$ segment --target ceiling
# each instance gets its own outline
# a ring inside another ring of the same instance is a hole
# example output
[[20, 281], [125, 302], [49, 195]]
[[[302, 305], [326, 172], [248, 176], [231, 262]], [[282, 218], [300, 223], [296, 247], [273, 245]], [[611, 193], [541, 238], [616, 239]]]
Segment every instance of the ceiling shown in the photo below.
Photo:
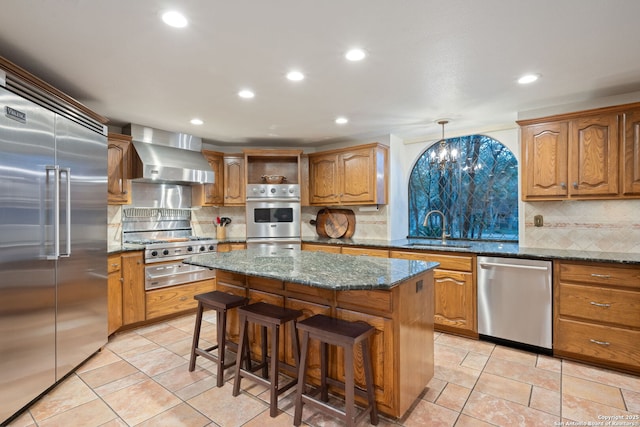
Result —
[[[266, 1], [244, 0], [3, 0], [0, 17], [0, 54], [63, 91], [120, 126], [130, 122], [167, 130], [191, 133], [218, 145], [317, 146], [337, 141], [391, 133], [406, 139], [441, 132], [436, 120], [448, 117], [447, 130], [483, 128], [515, 123], [518, 112], [640, 91], [640, 32], [637, 28], [640, 4], [637, 0], [437, 0], [272, 0]], [[159, 19], [162, 11], [177, 9], [185, 14], [190, 24], [182, 29], [168, 27]], [[358, 63], [345, 60], [344, 53], [354, 45], [366, 49], [368, 56]], [[531, 85], [521, 86], [515, 81], [524, 73], [541, 73], [541, 78]], [[307, 75], [301, 82], [288, 81], [284, 74], [294, 67]], [[249, 101], [238, 97], [238, 90], [249, 87], [257, 94]], [[346, 125], [334, 124], [336, 116], [349, 117]], [[205, 122], [200, 127], [189, 123], [196, 116]]]

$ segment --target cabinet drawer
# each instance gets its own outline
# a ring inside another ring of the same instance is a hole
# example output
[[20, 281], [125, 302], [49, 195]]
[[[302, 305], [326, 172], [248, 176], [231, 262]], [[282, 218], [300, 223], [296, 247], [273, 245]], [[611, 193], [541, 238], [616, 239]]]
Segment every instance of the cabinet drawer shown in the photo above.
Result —
[[346, 247], [346, 246], [342, 248], [342, 254], [353, 255], [364, 255], [371, 256], [389, 258], [389, 251], [385, 249], [366, 248]]
[[216, 276], [218, 284], [223, 283], [232, 285], [236, 286], [245, 287], [246, 285], [246, 276], [242, 274], [225, 271], [217, 270], [216, 272]]
[[312, 251], [316, 251], [332, 253], [341, 253], [342, 249], [341, 250], [341, 246], [335, 245], [329, 245], [311, 244], [303, 243], [302, 246], [302, 250]]
[[553, 349], [596, 358], [615, 363], [630, 365], [636, 367], [640, 366], [640, 331], [629, 330], [558, 318]]
[[629, 266], [619, 266], [608, 264], [576, 264], [564, 262], [560, 264], [560, 281], [569, 281], [600, 284], [610, 286], [631, 287], [640, 289], [640, 268]]
[[388, 291], [370, 290], [354, 290], [352, 291], [338, 291], [336, 294], [336, 299], [338, 307], [351, 309], [369, 313], [392, 313], [392, 293]]
[[193, 297], [198, 294], [213, 291], [215, 287], [214, 280], [207, 280], [185, 285], [176, 286], [146, 292], [146, 318], [149, 319], [161, 316], [175, 313], [197, 307], [197, 302]]
[[251, 289], [256, 289], [265, 291], [270, 292], [276, 292], [284, 290], [284, 282], [280, 280], [252, 276], [248, 276], [247, 279], [248, 287]]
[[585, 286], [569, 284], [560, 282], [559, 287], [559, 312], [561, 316], [569, 316], [578, 317], [592, 321], [599, 321], [640, 328], [640, 292], [622, 290], [592, 286]]
[[107, 272], [110, 273], [116, 272], [121, 270], [121, 258], [120, 254], [116, 255], [109, 255], [108, 258], [108, 267]]
[[334, 292], [333, 290], [293, 283], [288, 282], [284, 284], [289, 296], [297, 296], [302, 299], [329, 304], [333, 303], [333, 298]]
[[465, 256], [447, 255], [438, 253], [422, 252], [396, 251], [390, 251], [390, 256], [394, 258], [407, 259], [426, 261], [439, 262], [440, 264], [439, 269], [464, 271], [472, 273], [474, 261], [472, 256]]

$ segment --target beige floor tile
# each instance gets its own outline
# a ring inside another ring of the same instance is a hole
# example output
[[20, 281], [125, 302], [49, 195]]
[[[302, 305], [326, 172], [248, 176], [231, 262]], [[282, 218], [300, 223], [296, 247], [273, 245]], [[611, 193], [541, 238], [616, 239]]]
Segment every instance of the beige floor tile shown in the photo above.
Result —
[[119, 358], [118, 361], [83, 373], [78, 373], [78, 374], [82, 380], [94, 389], [101, 386], [120, 379], [138, 372], [138, 369], [129, 363]]
[[122, 360], [120, 357], [108, 349], [106, 348], [98, 352], [77, 369], [76, 373], [80, 374], [85, 372], [105, 366]]
[[481, 371], [461, 366], [444, 366], [437, 364], [434, 368], [434, 377], [455, 384], [468, 388], [473, 388], [477, 380], [480, 375]]
[[622, 389], [623, 397], [628, 411], [635, 413], [640, 415], [640, 390], [636, 390], [634, 391]]
[[94, 390], [99, 396], [103, 397], [107, 395], [120, 390], [142, 382], [146, 381], [150, 378], [142, 372], [137, 371], [132, 374], [117, 380], [111, 382], [96, 388]]
[[456, 366], [461, 364], [467, 355], [468, 351], [464, 349], [454, 347], [449, 345], [441, 344], [436, 342], [434, 345], [434, 359], [439, 361], [440, 364], [447, 365]]
[[135, 425], [151, 418], [181, 403], [180, 399], [149, 378], [148, 380], [144, 381], [109, 394], [103, 397], [109, 406], [126, 422], [130, 425]]
[[100, 399], [95, 399], [91, 401], [75, 407], [38, 423], [38, 427], [78, 426], [99, 426], [110, 421], [117, 419], [119, 417]]
[[192, 334], [194, 330], [195, 322], [195, 314], [191, 314], [189, 315], [183, 316], [173, 319], [167, 321], [166, 323], [171, 326], [178, 329], [182, 330], [185, 332]]
[[[122, 420], [123, 419], [117, 418], [105, 423], [100, 425], [99, 427], [130, 427]], [[89, 426], [84, 426], [87, 427]]]
[[202, 414], [190, 406], [185, 403], [181, 403], [145, 421], [136, 425], [136, 427], [173, 427], [177, 426], [184, 427], [202, 427], [209, 424], [210, 420]]
[[472, 389], [449, 383], [444, 389], [438, 398], [435, 403], [440, 406], [459, 412], [461, 411]]
[[493, 427], [494, 425], [469, 416], [461, 413], [454, 427]]
[[35, 427], [36, 423], [29, 410], [28, 409], [10, 423], [9, 422], [8, 427]]
[[626, 409], [620, 389], [612, 386], [567, 375], [563, 375], [562, 380], [562, 393], [572, 395], [577, 397], [620, 409]]
[[154, 342], [150, 341], [143, 337], [139, 337], [146, 343], [141, 346], [124, 351], [120, 352], [119, 354], [123, 359], [127, 360], [133, 357], [141, 356], [142, 354], [162, 348], [161, 346]]
[[614, 415], [625, 416], [632, 415], [632, 413], [613, 407], [612, 407], [574, 396], [570, 394], [562, 393], [562, 417], [581, 423], [594, 423], [603, 422], [601, 417]]
[[561, 393], [557, 391], [548, 390], [534, 385], [533, 388], [529, 405], [531, 407], [557, 416], [561, 415]]
[[183, 357], [189, 358], [191, 352], [192, 344], [192, 337], [166, 344], [164, 347], [174, 353]]
[[188, 400], [187, 403], [202, 413], [220, 426], [239, 426], [247, 422], [265, 410], [268, 406], [263, 402], [243, 392], [236, 397], [232, 397], [232, 386], [226, 383], [225, 386], [220, 388], [214, 387]]
[[175, 391], [175, 395], [181, 399], [185, 401], [190, 399], [216, 386], [217, 381], [215, 376], [212, 375], [194, 383], [187, 386], [179, 390]]
[[491, 358], [495, 357], [517, 363], [519, 363], [530, 366], [535, 366], [537, 359], [536, 354], [516, 349], [509, 348], [502, 346], [496, 346], [491, 354]]
[[430, 402], [434, 402], [438, 397], [446, 385], [447, 385], [447, 381], [435, 377], [430, 380], [427, 386], [425, 394], [423, 395], [422, 399]]
[[143, 372], [150, 376], [154, 376], [168, 371], [179, 366], [184, 365], [186, 370], [188, 364], [185, 359], [163, 348], [158, 348], [158, 349], [126, 358], [127, 361]]
[[196, 367], [193, 372], [189, 372], [188, 365], [181, 365], [158, 375], [154, 376], [154, 380], [170, 391], [175, 392], [184, 388], [194, 383], [211, 376], [211, 373], [197, 366]]
[[139, 348], [148, 344], [153, 344], [152, 342], [139, 335], [134, 331], [126, 331], [128, 332], [118, 333], [110, 337], [107, 346], [109, 350], [119, 355], [126, 352]]
[[50, 392], [35, 403], [30, 410], [32, 417], [39, 423], [48, 418], [57, 415], [98, 398], [95, 392], [90, 388], [76, 375], [73, 374], [59, 384]]
[[463, 366], [478, 370], [483, 370], [489, 358], [488, 355], [471, 352], [469, 352], [461, 364]]
[[442, 334], [434, 341], [437, 343], [443, 344], [473, 352], [487, 355], [491, 354], [495, 346], [496, 345], [488, 342], [469, 339], [452, 335]]
[[559, 417], [510, 401], [478, 392], [474, 390], [471, 394], [462, 412], [464, 414], [498, 426], [510, 426], [514, 425], [525, 426], [552, 426], [559, 421]]
[[606, 384], [611, 386], [629, 390], [640, 390], [640, 376], [636, 376], [587, 365], [571, 361], [563, 360], [562, 365], [562, 374], [568, 375]]
[[562, 360], [554, 357], [543, 355], [538, 355], [537, 358], [536, 367], [542, 369], [554, 372], [561, 372]]
[[437, 405], [423, 400], [420, 400], [406, 417], [401, 422], [401, 424], [406, 427], [423, 427], [427, 426], [434, 427], [447, 427], [454, 426], [458, 416], [458, 412]]
[[144, 335], [146, 338], [160, 345], [165, 346], [168, 344], [174, 343], [177, 341], [188, 339], [186, 340], [192, 339], [193, 334], [173, 327], [168, 327], [165, 329], [161, 329]]
[[490, 358], [483, 372], [490, 373], [522, 382], [556, 391], [560, 389], [560, 381], [561, 377], [560, 373], [553, 372], [531, 366], [526, 366], [522, 364], [501, 359], [495, 358]]
[[528, 406], [531, 393], [531, 385], [526, 383], [485, 372], [483, 372], [480, 376], [473, 390], [489, 395], [518, 403], [522, 405]]

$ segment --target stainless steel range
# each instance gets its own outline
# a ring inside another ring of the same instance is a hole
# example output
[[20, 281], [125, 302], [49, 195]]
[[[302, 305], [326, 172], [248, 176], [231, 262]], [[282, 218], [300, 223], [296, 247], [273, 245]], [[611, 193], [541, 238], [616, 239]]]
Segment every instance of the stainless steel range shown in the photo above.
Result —
[[280, 249], [301, 249], [301, 227], [300, 220], [301, 212], [300, 189], [298, 184], [249, 184], [247, 188], [246, 213], [247, 235], [247, 248], [266, 247], [276, 247]]
[[[215, 278], [215, 270], [181, 263], [184, 259], [194, 254], [216, 252], [218, 242], [214, 237], [194, 236], [191, 224], [190, 188], [179, 185], [133, 183], [134, 207], [123, 209], [123, 243], [141, 245], [144, 249], [145, 275], [145, 289], [149, 290]], [[152, 207], [155, 205], [167, 205], [172, 207]]]

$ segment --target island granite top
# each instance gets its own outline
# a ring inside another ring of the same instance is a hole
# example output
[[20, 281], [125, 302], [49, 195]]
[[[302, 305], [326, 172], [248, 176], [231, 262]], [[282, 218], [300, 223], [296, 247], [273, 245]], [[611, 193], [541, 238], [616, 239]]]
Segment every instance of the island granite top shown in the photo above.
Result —
[[250, 249], [227, 252], [210, 253], [192, 256], [184, 261], [185, 263], [255, 276], [269, 278], [316, 287], [335, 290], [356, 290], [389, 289], [410, 278], [437, 267], [440, 263], [410, 260], [346, 255], [321, 252], [293, 250]]

